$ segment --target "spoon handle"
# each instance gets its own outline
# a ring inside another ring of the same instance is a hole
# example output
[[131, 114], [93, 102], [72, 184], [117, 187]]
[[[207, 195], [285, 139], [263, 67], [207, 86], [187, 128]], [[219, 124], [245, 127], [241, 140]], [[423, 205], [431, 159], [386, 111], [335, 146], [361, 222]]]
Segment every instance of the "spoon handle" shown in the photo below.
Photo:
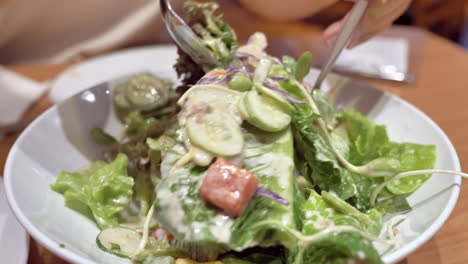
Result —
[[337, 38], [331, 50], [331, 52], [323, 68], [318, 77], [314, 86], [315, 88], [319, 89], [323, 81], [329, 73], [335, 63], [336, 60], [341, 53], [343, 49], [347, 46], [355, 29], [358, 25], [368, 5], [368, 0], [358, 0], [354, 5], [350, 12], [348, 17], [344, 23], [344, 25], [339, 33]]

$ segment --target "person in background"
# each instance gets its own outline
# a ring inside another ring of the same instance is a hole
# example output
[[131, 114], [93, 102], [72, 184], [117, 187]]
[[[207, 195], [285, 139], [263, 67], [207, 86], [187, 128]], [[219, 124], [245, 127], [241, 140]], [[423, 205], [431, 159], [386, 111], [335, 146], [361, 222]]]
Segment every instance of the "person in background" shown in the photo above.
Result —
[[[130, 1], [96, 0], [65, 1], [60, 0], [0, 0], [0, 64], [41, 62], [58, 63], [90, 57], [123, 48], [140, 44], [168, 42], [168, 38], [160, 15], [159, 4], [157, 0], [134, 0]], [[272, 21], [291, 21], [305, 18], [314, 14], [337, 2], [337, 0], [239, 0], [240, 5], [249, 12], [264, 19]], [[350, 46], [358, 45], [390, 26], [408, 7], [410, 0], [369, 0], [369, 7]], [[324, 31], [323, 38], [328, 44], [332, 44], [343, 24], [345, 18], [332, 24]], [[177, 9], [182, 5], [183, 0], [171, 0], [172, 5]]]

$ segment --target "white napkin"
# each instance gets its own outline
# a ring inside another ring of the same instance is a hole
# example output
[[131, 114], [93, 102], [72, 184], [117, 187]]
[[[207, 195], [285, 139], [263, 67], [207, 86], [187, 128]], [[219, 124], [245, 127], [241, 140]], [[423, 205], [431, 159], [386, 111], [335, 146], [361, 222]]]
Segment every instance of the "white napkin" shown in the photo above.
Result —
[[337, 60], [335, 67], [336, 69], [346, 71], [360, 73], [365, 73], [377, 75], [381, 73], [407, 73], [408, 67], [409, 44], [407, 40], [403, 38], [385, 37], [376, 37], [350, 50], [344, 50]]
[[0, 67], [0, 126], [4, 126], [13, 124], [19, 121], [28, 107], [40, 97], [46, 90], [48, 86], [44, 83], [37, 82], [15, 73], [1, 66]]

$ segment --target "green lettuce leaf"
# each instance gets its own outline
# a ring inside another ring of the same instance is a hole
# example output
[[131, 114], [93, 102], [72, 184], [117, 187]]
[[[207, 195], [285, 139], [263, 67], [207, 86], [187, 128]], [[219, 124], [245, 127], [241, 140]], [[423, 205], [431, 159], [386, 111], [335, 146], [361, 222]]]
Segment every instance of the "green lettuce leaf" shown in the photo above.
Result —
[[232, 227], [232, 235], [231, 242], [237, 250], [245, 248], [253, 243], [258, 243], [258, 245], [265, 247], [277, 245], [279, 241], [287, 247], [295, 246], [295, 241], [288, 234], [277, 228], [272, 228], [269, 222], [274, 221], [281, 222], [285, 228], [295, 228], [296, 220], [294, 213], [296, 193], [294, 175], [293, 145], [291, 131], [289, 129], [278, 133], [265, 133], [251, 134], [246, 136], [246, 145], [244, 163], [244, 167], [256, 175], [261, 181], [260, 188], [272, 191], [290, 202], [289, 206], [285, 206], [273, 200], [262, 197], [255, 197], [249, 205], [244, 214], [235, 221]]
[[327, 127], [330, 131], [333, 130], [336, 120], [338, 113], [338, 111], [334, 108], [333, 104], [327, 94], [326, 94], [320, 90], [316, 89], [314, 89], [312, 93], [312, 97], [318, 108], [320, 112], [320, 115], [326, 123]]
[[[391, 143], [384, 149], [385, 153], [385, 156], [400, 160], [402, 171], [433, 169], [437, 158], [436, 155], [436, 147], [433, 145], [423, 145], [408, 143], [401, 144], [395, 143]], [[429, 179], [431, 175], [415, 175], [417, 176], [406, 177], [387, 185], [387, 189], [394, 194], [400, 195], [409, 194], [417, 190], [423, 183]]]
[[233, 219], [219, 214], [217, 210], [205, 202], [199, 195], [199, 190], [206, 168], [196, 167], [192, 162], [178, 169], [172, 169], [174, 163], [186, 152], [182, 145], [176, 144], [173, 149], [168, 151], [161, 165], [162, 181], [156, 188], [157, 198], [156, 217], [177, 239], [190, 241], [205, 244], [217, 244], [238, 251], [257, 245], [266, 247], [281, 244], [294, 244], [294, 239], [280, 228], [271, 227], [271, 221], [283, 224], [286, 228], [294, 228], [297, 220], [294, 215], [294, 198], [296, 194], [294, 179], [293, 144], [290, 129], [276, 133], [245, 133], [245, 140], [244, 167], [256, 175], [261, 181], [261, 188], [275, 192], [290, 202], [290, 206], [285, 206], [275, 201], [262, 197], [255, 197], [240, 217]]
[[99, 145], [106, 146], [112, 146], [118, 144], [118, 141], [112, 136], [100, 128], [93, 128], [91, 131], [91, 135], [96, 143]]
[[174, 247], [165, 239], [161, 240], [157, 240], [153, 237], [148, 237], [148, 242], [144, 250], [135, 255], [132, 256], [132, 263], [139, 264], [174, 264], [177, 257], [178, 258], [189, 258], [190, 256], [185, 250], [178, 248]]
[[[320, 263], [324, 264], [329, 263], [349, 263], [348, 261], [355, 259], [356, 260], [367, 261], [363, 263], [382, 263], [379, 255], [369, 242], [356, 233], [350, 232], [335, 234], [331, 233], [327, 236], [317, 241], [297, 255], [295, 263], [303, 263], [305, 264]], [[312, 235], [326, 228], [330, 225], [348, 225], [369, 233], [375, 235], [379, 233], [381, 228], [382, 216], [377, 210], [373, 209], [368, 212], [367, 215], [371, 221], [367, 224], [360, 221], [351, 215], [345, 214], [338, 211], [324, 199], [313, 190], [304, 205], [303, 213], [304, 223], [302, 230], [303, 235]]]
[[136, 171], [134, 189], [134, 200], [139, 202], [140, 208], [139, 215], [143, 217], [146, 216], [155, 197], [154, 190], [154, 186], [149, 174], [149, 173], [142, 171]]
[[400, 214], [408, 212], [411, 208], [411, 207], [408, 202], [405, 195], [388, 195], [390, 196], [379, 200], [376, 205], [376, 208], [381, 212], [392, 214], [400, 213]]
[[[331, 221], [336, 225], [348, 225], [353, 226], [360, 230], [365, 231], [373, 235], [378, 235], [381, 229], [382, 215], [378, 210], [374, 209], [369, 210], [366, 214], [360, 213], [362, 215], [368, 218], [366, 221], [364, 221], [350, 212], [343, 213], [347, 210], [337, 210], [336, 203], [331, 203], [315, 192], [312, 189], [310, 195], [304, 205], [303, 212], [304, 225], [302, 229], [303, 233], [309, 235], [317, 232], [326, 227]], [[324, 194], [328, 194], [325, 191]], [[339, 201], [342, 203], [345, 201]]]
[[[345, 200], [356, 195], [356, 187], [350, 172], [341, 166], [339, 162], [336, 158], [329, 145], [316, 129], [311, 126], [311, 118], [306, 115], [302, 115], [300, 112], [296, 112], [293, 116], [292, 126], [294, 130], [295, 148], [298, 161], [304, 161], [307, 165], [309, 174], [302, 175], [307, 178], [322, 190], [332, 191], [338, 195], [341, 199]], [[336, 141], [341, 141], [346, 139], [335, 134]], [[348, 153], [343, 153], [345, 157], [348, 156]], [[341, 143], [336, 145], [346, 144], [348, 143]]]
[[[336, 158], [331, 148], [319, 131], [313, 126], [313, 122], [320, 117], [318, 114], [314, 113], [308, 104], [295, 104], [296, 111], [292, 112], [292, 125], [295, 147], [295, 161], [296, 167], [302, 176], [309, 180], [312, 184], [323, 190], [334, 191], [341, 199], [347, 199], [355, 195], [356, 189], [351, 173], [347, 170], [343, 168]], [[289, 81], [277, 81], [279, 87], [301, 101], [306, 99], [298, 87], [291, 80], [297, 78], [298, 67], [302, 69], [299, 75], [303, 76], [310, 62], [309, 54], [305, 53], [301, 58], [308, 63], [301, 63], [307, 66], [301, 65], [292, 58], [286, 55], [282, 58], [284, 67], [276, 64], [273, 65], [270, 74], [271, 76], [286, 77], [290, 79]], [[326, 94], [316, 90], [312, 95], [326, 122], [330, 127], [334, 124], [339, 112], [334, 109]], [[344, 156], [348, 156], [349, 149], [346, 134], [346, 132], [332, 132], [331, 135], [335, 145]]]
[[356, 263], [383, 264], [383, 262], [378, 253], [374, 248], [371, 243], [364, 239], [358, 233], [348, 232], [349, 233], [331, 234], [320, 240], [303, 252], [302, 257], [302, 262], [297, 262], [295, 263], [312, 264], [342, 264], [353, 263], [349, 260], [356, 260]]
[[174, 67], [178, 75], [182, 80], [183, 86], [179, 87], [177, 91], [184, 92], [190, 87], [188, 86], [194, 84], [208, 71], [216, 67], [221, 67], [226, 68], [230, 65], [234, 58], [234, 54], [238, 45], [235, 33], [229, 25], [223, 21], [221, 16], [215, 13], [219, 7], [218, 3], [214, 2], [208, 2], [186, 1], [184, 4], [184, 8], [188, 15], [187, 22], [197, 35], [202, 39], [203, 43], [217, 61], [218, 65], [200, 65], [194, 62], [192, 58], [183, 51], [182, 49], [178, 48], [178, 58]]
[[[387, 134], [385, 126], [376, 124], [368, 119], [356, 110], [348, 110], [343, 112], [342, 118], [346, 126], [350, 142], [350, 148], [349, 161], [355, 165], [362, 165], [377, 158], [392, 158], [398, 160], [401, 165], [401, 172], [406, 171], [426, 169], [433, 169], [436, 159], [436, 148], [432, 145], [424, 145], [409, 143], [401, 143], [391, 142]], [[371, 178], [358, 175], [353, 175], [358, 191], [356, 198], [356, 206], [360, 209], [370, 208], [369, 200], [373, 190], [385, 180], [382, 178]], [[387, 186], [387, 190], [391, 192], [382, 196], [402, 195], [406, 195], [411, 193], [418, 189], [431, 175], [418, 175], [401, 179]]]
[[125, 131], [127, 135], [134, 135], [144, 133], [152, 126], [153, 126], [158, 123], [158, 120], [153, 117], [150, 117], [146, 118], [142, 116], [140, 112], [131, 112], [127, 117], [127, 126]]
[[132, 178], [127, 175], [127, 170], [128, 160], [125, 154], [119, 154], [113, 162], [108, 164], [98, 160], [87, 167], [75, 172], [62, 172], [58, 177], [55, 183], [51, 184], [51, 189], [63, 195], [67, 206], [87, 216], [92, 216], [100, 228], [103, 229], [119, 225], [117, 214], [125, 209], [131, 201], [133, 192], [132, 190], [134, 182]]
[[174, 138], [168, 135], [164, 134], [157, 139], [149, 138], [149, 136], [146, 140], [147, 145], [149, 146], [150, 150], [154, 151], [158, 151], [161, 152], [161, 156], [165, 156], [166, 152], [172, 148], [175, 144], [176, 143]]

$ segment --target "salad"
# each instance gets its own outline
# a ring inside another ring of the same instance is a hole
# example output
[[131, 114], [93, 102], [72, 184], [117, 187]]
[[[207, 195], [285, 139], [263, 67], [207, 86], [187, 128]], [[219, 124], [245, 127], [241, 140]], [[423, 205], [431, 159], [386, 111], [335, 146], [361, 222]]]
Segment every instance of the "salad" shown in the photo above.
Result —
[[[389, 251], [397, 247], [393, 227], [405, 218], [402, 214], [412, 209], [405, 199], [435, 173], [468, 175], [458, 172], [433, 169], [436, 159], [436, 146], [394, 142], [388, 137], [385, 126], [376, 124], [354, 109], [336, 109], [325, 92], [311, 88], [304, 80], [312, 66], [312, 56], [308, 51], [297, 59], [288, 56], [278, 59], [266, 53], [267, 40], [263, 33], [254, 33], [245, 45], [238, 46], [234, 31], [215, 14], [217, 7], [215, 3], [186, 2], [191, 25], [218, 61], [219, 65], [198, 65], [182, 51], [175, 67], [183, 84], [176, 89], [173, 82], [148, 73], [134, 75], [115, 89], [113, 95], [115, 110], [125, 127], [120, 138], [115, 138], [98, 127], [90, 131], [97, 143], [102, 146], [105, 158], [75, 172], [62, 172], [50, 187], [65, 197], [66, 206], [89, 217], [101, 230], [96, 239], [97, 246], [102, 250], [137, 263], [186, 263], [207, 262], [215, 264], [286, 263], [296, 264], [329, 263], [382, 263], [381, 254], [374, 247], [375, 242], [381, 244]], [[394, 216], [384, 225], [383, 216]]]

